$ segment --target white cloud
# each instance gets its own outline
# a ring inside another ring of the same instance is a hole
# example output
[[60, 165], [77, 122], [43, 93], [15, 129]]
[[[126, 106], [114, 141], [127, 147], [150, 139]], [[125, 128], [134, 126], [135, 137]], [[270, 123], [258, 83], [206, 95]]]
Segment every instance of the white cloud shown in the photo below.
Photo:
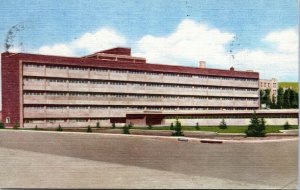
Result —
[[36, 53], [50, 55], [73, 56], [85, 53], [92, 53], [101, 50], [111, 48], [118, 46], [122, 46], [126, 45], [127, 41], [126, 38], [119, 34], [115, 31], [112, 29], [103, 27], [93, 33], [89, 33], [89, 32], [84, 34], [80, 37], [68, 43], [62, 43], [51, 45], [46, 45], [41, 47], [35, 51]]
[[[133, 55], [147, 58], [147, 62], [154, 63], [194, 66], [198, 66], [198, 61], [203, 60], [207, 62], [207, 67], [227, 69], [233, 65], [238, 70], [252, 70], [260, 72], [260, 78], [276, 78], [282, 81], [297, 81], [298, 72], [298, 37], [296, 28], [291, 28], [280, 31], [271, 32], [261, 39], [261, 43], [266, 43], [270, 48], [243, 49], [239, 51], [235, 52], [234, 60], [231, 59], [231, 55], [227, 52], [229, 43], [234, 39], [235, 34], [229, 32], [225, 32], [203, 23], [199, 23], [192, 20], [187, 19], [182, 21], [174, 31], [166, 36], [160, 36], [146, 35], [136, 41], [130, 42], [133, 44]], [[87, 54], [106, 49], [129, 44], [126, 38], [114, 30], [109, 28], [104, 27], [92, 33], [86, 33], [77, 39], [70, 42], [43, 46], [34, 52], [36, 53], [69, 56], [77, 56]]]
[[69, 46], [66, 44], [55, 44], [51, 46], [43, 46], [41, 47], [37, 50], [39, 54], [54, 55], [69, 56], [73, 56], [74, 54], [73, 49]]
[[251, 69], [257, 71], [259, 71], [261, 75], [260, 78], [270, 78], [274, 77], [281, 81], [297, 81], [298, 73], [298, 37], [296, 29], [288, 29], [276, 32], [272, 32], [267, 35], [261, 40], [267, 42], [274, 47], [274, 50], [261, 50], [263, 49], [249, 50], [250, 49], [240, 51], [235, 55], [236, 61], [241, 69]]
[[268, 42], [275, 43], [277, 46], [277, 51], [288, 53], [295, 53], [298, 49], [298, 37], [296, 29], [290, 28], [292, 29], [287, 29], [282, 31], [269, 33], [264, 39], [264, 40]]
[[230, 54], [226, 52], [226, 47], [234, 38], [235, 34], [224, 32], [210, 26], [190, 20], [183, 20], [179, 25], [175, 31], [167, 36], [161, 37], [147, 35], [138, 40], [135, 50], [135, 55], [137, 56], [146, 57], [148, 62], [155, 63], [169, 64], [198, 66], [198, 61], [203, 60], [207, 62], [207, 67], [222, 68], [228, 69], [232, 65], [239, 70], [252, 70], [260, 72], [260, 78], [271, 78], [275, 77], [279, 80], [290, 80], [297, 81], [298, 71], [298, 57], [297, 53], [298, 49], [298, 37], [296, 29], [288, 29], [267, 34], [261, 41], [264, 42], [275, 48], [272, 49], [245, 49], [238, 51], [234, 54], [235, 59], [232, 61]]
[[138, 41], [135, 50], [135, 55], [139, 56], [146, 57], [149, 62], [161, 63], [174, 64], [178, 65], [187, 64], [196, 66], [200, 60], [204, 60], [211, 63], [214, 63], [220, 60], [224, 63], [224, 60], [228, 60], [228, 56], [226, 53], [225, 45], [233, 39], [234, 34], [226, 32], [222, 32], [216, 28], [212, 28], [204, 24], [201, 24], [191, 20], [186, 19], [182, 21], [174, 32], [168, 36], [162, 37], [157, 37], [149, 35], [145, 36]]
[[72, 47], [80, 49], [85, 49], [90, 52], [93, 52], [109, 48], [126, 44], [126, 38], [122, 36], [115, 31], [111, 29], [107, 28], [103, 28], [94, 33], [86, 33], [76, 40], [71, 43]]

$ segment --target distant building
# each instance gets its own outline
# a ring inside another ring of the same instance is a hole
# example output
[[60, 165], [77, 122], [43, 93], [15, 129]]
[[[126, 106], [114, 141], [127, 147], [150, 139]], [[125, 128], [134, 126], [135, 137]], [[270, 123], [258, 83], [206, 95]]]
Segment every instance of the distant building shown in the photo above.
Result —
[[[126, 123], [126, 114], [131, 111], [157, 111], [212, 110], [257, 110], [259, 106], [259, 73], [251, 71], [237, 71], [232, 68], [226, 70], [206, 68], [204, 60], [199, 62], [199, 67], [186, 67], [147, 63], [145, 58], [131, 56], [131, 48], [114, 48], [82, 57], [67, 57], [5, 52], [2, 56], [2, 115], [6, 126], [11, 126], [15, 123], [19, 123], [21, 127], [57, 127], [59, 124], [64, 127], [69, 127], [95, 126], [97, 121], [106, 126], [111, 123]], [[154, 117], [146, 123], [154, 122]]]
[[276, 102], [277, 100], [277, 96], [278, 84], [277, 79], [273, 78], [271, 79], [260, 79], [259, 83], [259, 87], [261, 91], [262, 90], [270, 89], [270, 97], [272, 101], [273, 94]]

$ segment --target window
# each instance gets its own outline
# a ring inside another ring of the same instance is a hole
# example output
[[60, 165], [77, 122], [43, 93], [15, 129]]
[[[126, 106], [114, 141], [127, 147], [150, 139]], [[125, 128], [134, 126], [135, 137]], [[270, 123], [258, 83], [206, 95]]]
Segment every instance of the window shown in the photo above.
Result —
[[44, 95], [44, 93], [40, 92], [24, 92], [24, 95], [39, 96]]
[[90, 94], [86, 93], [71, 93], [68, 95], [73, 96], [88, 96]]
[[110, 94], [110, 97], [127, 97], [127, 95], [125, 94]]
[[206, 97], [194, 97], [194, 99], [198, 99], [203, 100], [201, 99], [205, 100], [208, 98]]
[[111, 72], [118, 73], [127, 73], [127, 71], [125, 70], [110, 70]]
[[165, 95], [167, 96], [163, 96], [163, 98], [168, 99], [177, 99], [177, 96], [169, 96]]
[[161, 98], [161, 96], [155, 95], [147, 95], [146, 97], [150, 99]]
[[179, 77], [183, 77], [192, 78], [192, 75], [186, 74], [180, 74]]
[[55, 83], [66, 83], [67, 81], [68, 80], [58, 79], [48, 79], [48, 82]]
[[70, 67], [70, 70], [76, 70], [87, 71], [88, 69], [89, 68], [79, 67]]
[[163, 86], [165, 87], [176, 88], [177, 86], [178, 85], [168, 84], [164, 84]]
[[90, 68], [90, 71], [101, 72], [108, 72], [108, 69], [94, 68]]
[[94, 93], [90, 94], [90, 96], [95, 97], [108, 97], [108, 94], [101, 94], [97, 93]]
[[67, 107], [65, 106], [50, 106], [45, 109], [49, 110], [60, 109], [67, 109]]
[[133, 83], [129, 83], [130, 85], [135, 86], [145, 86], [145, 84], [143, 83], [137, 83], [131, 82]]
[[10, 123], [10, 117], [6, 117], [6, 123]]
[[129, 71], [130, 74], [145, 74], [145, 72], [139, 71]]
[[173, 73], [163, 73], [164, 76], [177, 76], [177, 74]]
[[193, 86], [189, 85], [179, 85], [180, 88], [193, 88]]
[[162, 87], [162, 84], [150, 83], [148, 83], [147, 86], [158, 87]]
[[44, 65], [34, 64], [24, 64], [24, 67], [29, 67], [36, 68], [40, 68], [44, 67]]
[[93, 106], [89, 108], [94, 109], [101, 109], [102, 110], [110, 108], [107, 106]]
[[161, 110], [161, 107], [148, 107], [145, 109], [150, 110]]
[[64, 66], [59, 66], [51, 65], [47, 65], [46, 68], [49, 69], [66, 69], [66, 67]]
[[90, 81], [91, 84], [108, 84], [108, 82], [106, 81]]
[[54, 92], [47, 92], [46, 95], [49, 96], [66, 96], [67, 94], [68, 93]]
[[69, 80], [70, 83], [88, 83], [88, 81], [86, 80]]
[[160, 75], [160, 73], [154, 72], [147, 72], [148, 75]]
[[132, 106], [134, 107], [129, 107], [129, 109], [134, 110], [144, 110], [146, 108], [142, 106]]
[[44, 82], [45, 80], [46, 79], [36, 78], [24, 78], [24, 81], [39, 82]]
[[128, 108], [125, 106], [112, 106], [111, 109], [115, 109], [120, 110], [121, 109], [122, 110], [126, 110]]

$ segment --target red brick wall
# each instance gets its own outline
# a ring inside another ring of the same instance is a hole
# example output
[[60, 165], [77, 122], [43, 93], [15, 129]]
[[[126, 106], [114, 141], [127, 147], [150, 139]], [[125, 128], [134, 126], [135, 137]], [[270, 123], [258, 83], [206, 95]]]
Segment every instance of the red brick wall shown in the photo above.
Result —
[[[11, 127], [16, 123], [20, 123], [20, 85], [19, 76], [20, 78], [19, 69], [19, 60], [16, 55], [15, 57], [13, 54], [2, 53], [1, 58], [1, 63], [2, 85], [2, 119], [5, 124], [6, 127]], [[10, 123], [6, 124], [6, 117], [10, 117]]]

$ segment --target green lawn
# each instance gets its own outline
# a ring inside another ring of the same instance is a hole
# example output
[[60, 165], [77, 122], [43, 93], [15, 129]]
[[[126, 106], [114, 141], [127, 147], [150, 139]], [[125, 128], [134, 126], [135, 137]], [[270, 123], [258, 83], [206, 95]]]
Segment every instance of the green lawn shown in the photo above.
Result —
[[[227, 126], [227, 129], [221, 129], [217, 126], [199, 126], [199, 131], [206, 131], [222, 133], [244, 133], [248, 126]], [[162, 127], [153, 126], [152, 129], [148, 129], [148, 127], [132, 127], [131, 129], [151, 130], [170, 130], [170, 126], [160, 126]], [[280, 130], [283, 130], [283, 126], [266, 126], [266, 133], [280, 133], [279, 129]], [[86, 132], [86, 128], [63, 128], [63, 131], [78, 132]], [[197, 131], [195, 127], [196, 126], [182, 126], [182, 130], [185, 131]], [[40, 128], [37, 130], [48, 131], [53, 131], [57, 130], [54, 128], [50, 129], [46, 129]], [[113, 129], [111, 128], [104, 128], [96, 129], [98, 128], [93, 128], [91, 129], [96, 131], [95, 132], [100, 130]], [[292, 125], [290, 126], [291, 128], [289, 129], [298, 129], [298, 125]], [[35, 130], [33, 129], [23, 128], [19, 128], [19, 130]], [[118, 129], [122, 129], [119, 127], [115, 128]], [[17, 129], [13, 129], [11, 130], [15, 130]]]
[[[244, 133], [247, 128], [247, 126], [227, 126], [227, 129], [221, 129], [217, 126], [199, 126], [199, 131], [208, 131], [222, 133]], [[283, 126], [266, 126], [266, 132], [269, 133], [277, 133], [281, 132], [278, 130], [283, 130]], [[197, 131], [195, 127], [196, 126], [182, 126], [182, 130], [185, 131]], [[168, 126], [163, 126], [161, 127], [152, 127], [151, 131], [152, 130], [168, 130], [171, 128]], [[146, 127], [140, 128], [142, 127], [133, 127], [132, 129], [149, 129]], [[294, 125], [295, 126], [291, 126], [291, 129], [298, 129], [298, 126]]]
[[294, 90], [298, 92], [298, 83], [296, 82], [279, 82], [279, 87], [286, 88], [292, 87]]

